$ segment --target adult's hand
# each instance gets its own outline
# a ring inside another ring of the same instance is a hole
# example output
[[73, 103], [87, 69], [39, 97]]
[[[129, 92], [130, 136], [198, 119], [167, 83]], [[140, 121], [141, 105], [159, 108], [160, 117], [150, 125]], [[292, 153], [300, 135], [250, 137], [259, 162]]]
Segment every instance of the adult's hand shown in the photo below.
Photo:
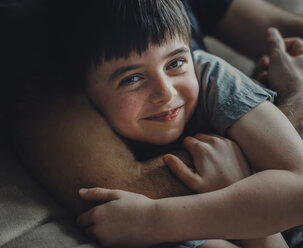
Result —
[[262, 82], [267, 81], [269, 87], [274, 90], [278, 92], [278, 103], [281, 103], [290, 96], [299, 91], [303, 91], [303, 40], [299, 38], [287, 38], [283, 40], [283, 38], [277, 29], [273, 28], [269, 28], [267, 34], [269, 54], [262, 57], [259, 63], [259, 67], [262, 71], [260, 74], [258, 79]]
[[269, 49], [269, 54], [262, 57], [258, 65], [260, 71], [261, 71], [257, 79], [262, 82], [267, 84], [273, 90], [277, 91], [278, 95], [277, 101], [276, 103], [280, 110], [287, 116], [301, 136], [303, 136], [303, 80], [303, 40], [299, 38], [289, 38], [283, 39], [278, 30], [274, 28], [269, 28], [267, 34], [268, 47]]
[[257, 61], [265, 53], [267, 45], [265, 38], [266, 30], [270, 27], [277, 27], [285, 37], [303, 37], [303, 20], [302, 16], [296, 15], [278, 7], [268, 1], [262, 0], [233, 0], [229, 8], [214, 32], [214, 35], [222, 41], [236, 50]]

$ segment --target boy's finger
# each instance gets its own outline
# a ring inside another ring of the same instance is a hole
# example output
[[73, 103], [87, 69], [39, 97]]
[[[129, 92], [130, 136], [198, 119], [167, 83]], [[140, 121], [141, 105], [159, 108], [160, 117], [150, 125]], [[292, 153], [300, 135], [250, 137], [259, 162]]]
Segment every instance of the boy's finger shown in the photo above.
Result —
[[212, 135], [200, 133], [198, 133], [194, 135], [194, 139], [195, 138], [200, 141], [204, 142], [208, 142], [212, 139]]
[[84, 213], [80, 215], [77, 219], [77, 225], [82, 228], [83, 228], [93, 225], [94, 222], [92, 217], [93, 213], [96, 210], [93, 208]]
[[194, 135], [194, 138], [196, 138], [198, 143], [200, 140], [201, 142], [206, 143], [214, 143], [212, 142], [216, 139], [226, 139], [222, 136], [214, 133], [205, 134], [201, 133], [198, 133]]
[[207, 144], [210, 142], [211, 136], [206, 135], [202, 134], [196, 134], [197, 138], [189, 136], [185, 138], [183, 142], [184, 146], [188, 152], [189, 152], [195, 162], [196, 158], [196, 156], [199, 155], [203, 154], [203, 151], [205, 151], [209, 145]]
[[205, 145], [213, 142], [214, 138], [220, 137], [219, 135], [213, 134], [209, 134], [197, 133], [193, 136], [195, 137], [190, 136], [186, 137], [183, 142], [184, 144], [187, 148], [191, 146], [192, 146], [191, 148], [197, 147], [199, 146], [198, 144], [202, 145], [205, 144]]
[[91, 201], [101, 202], [105, 202], [118, 199], [117, 191], [115, 190], [106, 189], [102, 188], [83, 188], [79, 190], [79, 193], [80, 197], [86, 200]]
[[195, 146], [198, 147], [199, 147], [200, 152], [204, 151], [209, 148], [209, 145], [212, 146], [218, 142], [220, 140], [224, 140], [225, 138], [217, 134], [206, 134], [198, 133], [193, 137], [197, 139], [197, 143], [199, 143], [200, 144]]
[[89, 237], [96, 238], [97, 236], [96, 237], [97, 234], [95, 232], [95, 227], [94, 226], [90, 226], [85, 229], [85, 234], [89, 236]]
[[186, 165], [177, 157], [173, 155], [168, 154], [163, 156], [163, 160], [165, 163], [177, 177], [187, 185], [191, 190], [196, 191], [200, 191], [203, 179], [190, 168]]

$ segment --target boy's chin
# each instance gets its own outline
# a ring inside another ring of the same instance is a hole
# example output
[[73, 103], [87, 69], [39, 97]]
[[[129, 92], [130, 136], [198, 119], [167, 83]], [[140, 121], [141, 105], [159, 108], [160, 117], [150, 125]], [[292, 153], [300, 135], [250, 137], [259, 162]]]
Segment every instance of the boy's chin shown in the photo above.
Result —
[[130, 140], [139, 142], [144, 143], [146, 143], [154, 145], [168, 145], [175, 142], [179, 140], [182, 135], [183, 130], [181, 129], [177, 130], [176, 130], [169, 132], [157, 132], [155, 131], [142, 134], [137, 134], [121, 135], [123, 136]]
[[167, 145], [173, 143], [179, 139], [180, 135], [176, 135], [174, 136], [163, 136], [155, 137], [155, 136], [145, 140], [145, 142], [150, 143], [156, 145]]

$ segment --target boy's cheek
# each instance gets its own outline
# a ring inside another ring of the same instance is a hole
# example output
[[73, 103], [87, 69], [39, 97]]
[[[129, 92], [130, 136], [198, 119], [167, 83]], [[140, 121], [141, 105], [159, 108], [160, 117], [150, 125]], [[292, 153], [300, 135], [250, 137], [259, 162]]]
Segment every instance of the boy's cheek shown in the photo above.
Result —
[[199, 92], [199, 88], [198, 83], [195, 82], [197, 81], [192, 81], [194, 82], [189, 82], [189, 84], [184, 91], [185, 91], [186, 96], [188, 100], [188, 101], [195, 102], [198, 100]]
[[116, 111], [117, 112], [124, 116], [124, 118], [129, 118], [139, 112], [139, 111], [143, 105], [144, 104], [140, 99], [138, 96], [133, 96], [135, 97], [132, 97], [116, 99], [112, 105], [116, 106], [114, 107]]
[[110, 118], [116, 121], [114, 122], [118, 122], [119, 125], [128, 125], [136, 120], [137, 112], [138, 111], [137, 107], [127, 102], [122, 102], [118, 104], [113, 104], [111, 108], [108, 109], [108, 115], [112, 117]]

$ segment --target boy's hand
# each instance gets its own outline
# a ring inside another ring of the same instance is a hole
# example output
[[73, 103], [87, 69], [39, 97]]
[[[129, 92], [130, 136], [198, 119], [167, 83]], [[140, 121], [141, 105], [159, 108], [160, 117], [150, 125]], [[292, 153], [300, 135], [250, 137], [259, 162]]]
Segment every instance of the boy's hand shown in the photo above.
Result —
[[77, 222], [80, 227], [84, 228], [89, 235], [91, 235], [97, 239], [101, 245], [108, 247], [143, 247], [155, 244], [157, 241], [155, 236], [156, 230], [153, 226], [155, 222], [156, 218], [155, 210], [153, 200], [142, 195], [119, 190], [112, 190], [100, 188], [92, 188], [88, 189], [81, 189], [78, 194], [84, 199], [90, 201], [101, 203], [102, 204], [95, 207], [79, 216]]
[[303, 40], [299, 38], [285, 38], [284, 41], [278, 30], [274, 28], [269, 28], [267, 34], [267, 40], [268, 44], [269, 54], [262, 57], [259, 62], [257, 67], [260, 72], [256, 79], [260, 82], [267, 84], [270, 88], [278, 92], [278, 100], [281, 104], [285, 99], [290, 96], [294, 93], [300, 90], [303, 92]]
[[217, 135], [212, 135], [198, 134], [193, 137], [187, 137], [184, 141], [184, 145], [191, 155], [192, 156], [196, 172], [190, 168], [174, 155], [168, 154], [163, 157], [164, 162], [168, 165], [174, 174], [179, 178], [192, 190], [198, 193], [214, 191], [228, 186], [250, 175], [250, 170], [246, 160], [237, 144], [230, 140]]

